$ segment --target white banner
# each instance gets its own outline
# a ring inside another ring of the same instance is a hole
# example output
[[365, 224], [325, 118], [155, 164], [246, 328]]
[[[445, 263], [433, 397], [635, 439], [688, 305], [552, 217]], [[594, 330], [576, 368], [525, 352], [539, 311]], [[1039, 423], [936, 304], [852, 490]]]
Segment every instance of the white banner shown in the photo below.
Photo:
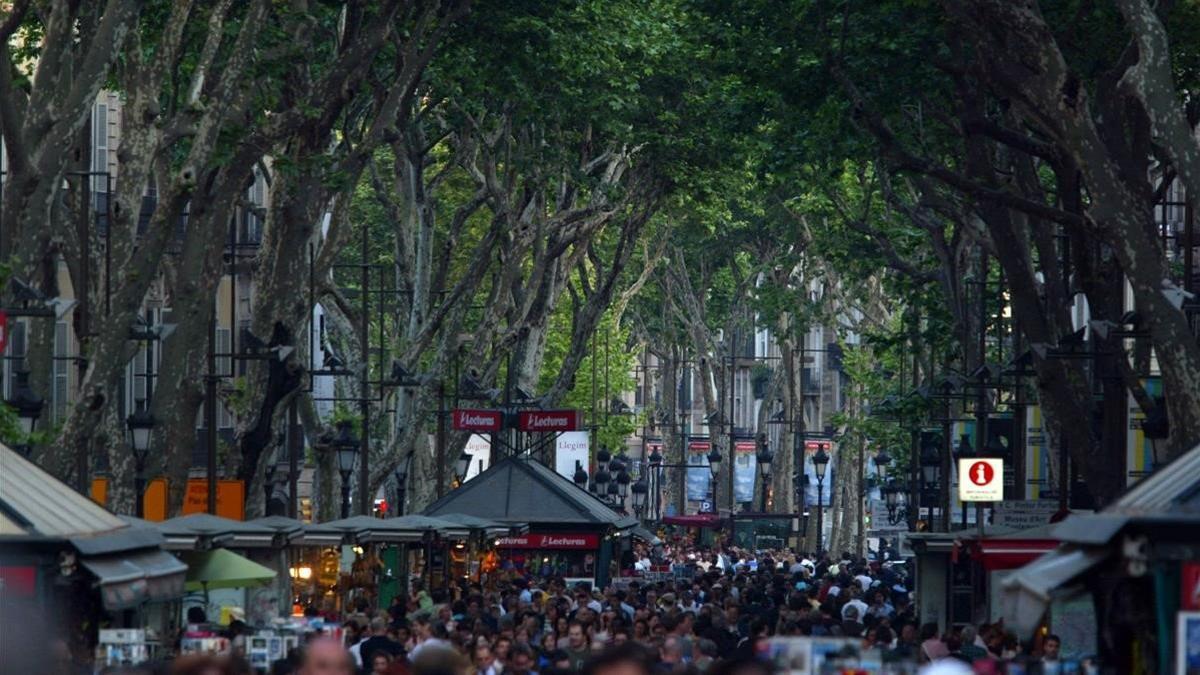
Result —
[[560, 433], [556, 440], [555, 465], [555, 471], [569, 480], [573, 480], [577, 461], [591, 476], [591, 470], [589, 460], [589, 434], [585, 431], [570, 431]]
[[464, 449], [467, 454], [471, 455], [472, 459], [468, 468], [465, 480], [468, 481], [486, 470], [490, 464], [490, 458], [491, 450], [490, 439], [486, 436], [476, 434], [472, 434], [469, 438]]

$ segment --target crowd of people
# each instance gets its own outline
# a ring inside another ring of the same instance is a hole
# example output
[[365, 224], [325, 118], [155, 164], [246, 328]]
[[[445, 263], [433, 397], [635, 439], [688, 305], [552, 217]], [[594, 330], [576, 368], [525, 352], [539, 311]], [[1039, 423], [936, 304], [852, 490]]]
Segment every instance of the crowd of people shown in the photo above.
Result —
[[[975, 673], [1005, 673], [1003, 663], [1047, 664], [1044, 672], [1053, 672], [1060, 641], [1053, 636], [1024, 644], [1000, 624], [941, 631], [936, 623], [921, 623], [913, 605], [904, 563], [880, 555], [869, 561], [849, 556], [810, 558], [784, 553], [759, 553], [729, 549], [716, 552], [662, 551], [672, 570], [662, 578], [626, 577], [602, 589], [583, 584], [570, 585], [560, 578], [532, 579], [514, 575], [505, 580], [428, 590], [417, 585], [407, 597], [397, 597], [387, 611], [374, 612], [364, 606], [342, 619], [343, 639], [337, 644], [319, 636], [271, 667], [276, 675], [563, 675], [574, 672], [596, 672], [594, 664], [613, 652], [626, 655], [608, 665], [621, 671], [610, 675], [637, 675], [631, 668], [657, 673], [771, 672], [768, 641], [771, 637], [812, 636], [841, 637], [880, 651], [884, 663], [918, 666], [934, 662], [960, 666]], [[215, 661], [192, 660], [175, 663], [170, 675], [214, 675], [241, 672], [232, 661], [219, 668]], [[1041, 672], [1041, 665], [1021, 672]]]

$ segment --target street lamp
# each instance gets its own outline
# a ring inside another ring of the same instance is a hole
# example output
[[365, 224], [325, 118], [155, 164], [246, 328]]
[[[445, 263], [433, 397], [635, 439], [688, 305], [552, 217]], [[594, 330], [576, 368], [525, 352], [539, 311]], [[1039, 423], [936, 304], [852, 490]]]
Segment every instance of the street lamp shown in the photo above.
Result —
[[819, 556], [822, 550], [823, 510], [823, 483], [830, 457], [825, 448], [825, 444], [822, 443], [812, 459], [816, 474], [818, 483], [817, 504], [817, 538], [816, 552]]
[[582, 489], [587, 489], [588, 475], [581, 462], [577, 460], [575, 463], [575, 471], [573, 477], [573, 482]]
[[720, 453], [714, 445], [711, 450], [707, 455], [708, 465], [710, 469], [711, 477], [710, 484], [712, 513], [717, 513], [717, 495], [716, 491], [717, 479], [722, 458]]
[[629, 489], [632, 479], [627, 469], [623, 467], [616, 476], [616, 483], [618, 490], [618, 494], [622, 508], [624, 507], [626, 499], [629, 493]]
[[612, 478], [603, 464], [599, 464], [596, 472], [593, 478], [593, 486], [595, 494], [602, 499], [607, 495], [607, 488]]
[[146, 406], [146, 402], [142, 399], [138, 399], [135, 404], [135, 411], [129, 415], [126, 421], [130, 433], [132, 453], [135, 465], [135, 478], [134, 482], [135, 500], [135, 515], [140, 518], [144, 516], [144, 495], [146, 486], [145, 473], [145, 465], [149, 450], [152, 432], [156, 423], [155, 419]]
[[651, 466], [656, 467], [663, 463], [663, 456], [660, 451], [659, 446], [655, 445], [648, 457], [648, 461]]
[[642, 518], [649, 489], [644, 473], [632, 486], [631, 490], [632, 494], [632, 505], [639, 522]]
[[882, 483], [885, 478], [892, 459], [886, 450], [881, 450], [875, 457], [873, 460]]
[[44, 406], [44, 400], [35, 393], [29, 386], [29, 371], [23, 367], [14, 371], [15, 380], [11, 396], [5, 403], [16, 412], [23, 434], [26, 436], [24, 443], [18, 448], [25, 457], [30, 454], [29, 437], [33, 431]]
[[894, 525], [904, 520], [907, 514], [903, 508], [905, 498], [905, 492], [903, 487], [893, 479], [886, 482], [882, 488], [884, 495], [887, 508], [889, 524]]
[[467, 474], [469, 471], [473, 456], [464, 450], [460, 455], [455, 462], [454, 470], [457, 481], [460, 485], [465, 482]]
[[608, 449], [602, 446], [597, 453], [596, 459], [598, 472], [606, 470], [609, 463], [612, 459], [612, 456]]
[[[348, 420], [342, 420], [337, 423], [338, 434], [333, 443], [333, 447], [336, 453], [337, 467], [341, 477], [341, 518], [349, 517], [350, 487], [350, 479], [359, 449], [359, 439], [354, 436], [352, 422]], [[365, 499], [365, 494], [359, 497]]]
[[407, 477], [410, 469], [412, 457], [412, 452], [401, 457], [393, 471], [393, 476], [396, 482], [397, 496], [397, 502], [395, 512], [396, 517], [403, 516], [405, 500]]
[[758, 434], [758, 443], [759, 447], [756, 459], [761, 474], [762, 482], [760, 512], [767, 512], [769, 486], [771, 478], [771, 464], [773, 460], [773, 454], [768, 445], [765, 434]]

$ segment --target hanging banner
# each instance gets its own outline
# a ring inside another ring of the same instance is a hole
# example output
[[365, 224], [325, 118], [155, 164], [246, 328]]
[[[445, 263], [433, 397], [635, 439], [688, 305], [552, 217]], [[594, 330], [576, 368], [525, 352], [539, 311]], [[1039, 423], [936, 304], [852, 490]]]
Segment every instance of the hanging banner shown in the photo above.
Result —
[[0, 355], [4, 354], [7, 343], [8, 336], [7, 321], [7, 313], [0, 309]]
[[1048, 439], [1044, 427], [1042, 411], [1037, 404], [1026, 408], [1025, 450], [1026, 495], [1028, 499], [1035, 500], [1053, 497], [1054, 484], [1050, 480], [1051, 461], [1049, 452]]
[[464, 482], [468, 481], [486, 470], [490, 466], [491, 448], [490, 437], [478, 434], [471, 434], [464, 448], [465, 453], [471, 456]]
[[[1145, 415], [1131, 393], [1127, 393], [1127, 417], [1126, 462], [1127, 486], [1135, 483], [1151, 473], [1154, 469], [1153, 446], [1146, 438], [1141, 428]], [[1142, 378], [1142, 384], [1147, 394], [1152, 397], [1162, 396], [1162, 379], [1157, 377]]]
[[734, 491], [735, 501], [742, 503], [750, 503], [754, 501], [755, 473], [757, 469], [756, 444], [753, 440], [748, 441], [736, 441], [734, 445]]
[[576, 469], [580, 467], [587, 471], [590, 477], [592, 473], [589, 458], [589, 434], [585, 431], [568, 431], [560, 434], [555, 440], [555, 472], [569, 480], [573, 480]]
[[712, 494], [713, 480], [707, 457], [711, 450], [711, 443], [707, 441], [692, 441], [687, 442], [687, 463], [690, 467], [686, 469], [686, 496], [688, 500], [697, 502], [709, 500]]

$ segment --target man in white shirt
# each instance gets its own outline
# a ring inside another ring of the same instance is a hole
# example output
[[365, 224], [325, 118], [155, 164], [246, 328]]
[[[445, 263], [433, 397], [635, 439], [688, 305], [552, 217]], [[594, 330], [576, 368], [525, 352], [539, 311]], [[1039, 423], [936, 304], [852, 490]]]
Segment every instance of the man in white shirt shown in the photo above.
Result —
[[847, 617], [847, 610], [852, 607], [856, 610], [856, 618], [861, 621], [866, 615], [868, 608], [867, 604], [860, 599], [860, 592], [855, 588], [851, 588], [849, 592], [850, 598], [843, 607], [841, 614], [844, 621]]

